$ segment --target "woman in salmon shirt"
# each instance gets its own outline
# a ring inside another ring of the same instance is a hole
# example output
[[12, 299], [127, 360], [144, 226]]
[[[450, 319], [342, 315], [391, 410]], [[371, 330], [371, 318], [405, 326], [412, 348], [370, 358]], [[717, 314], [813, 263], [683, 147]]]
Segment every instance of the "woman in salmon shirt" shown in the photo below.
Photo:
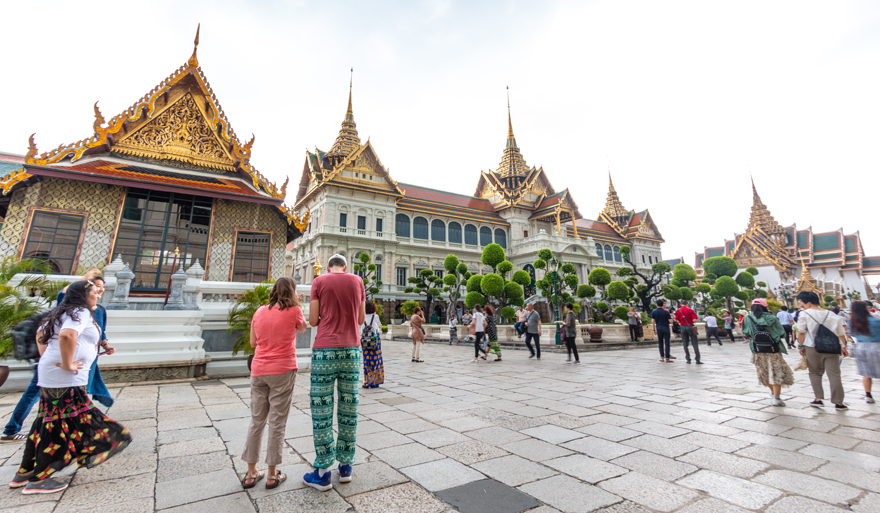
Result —
[[264, 428], [269, 423], [266, 461], [268, 468], [267, 489], [275, 488], [287, 478], [284, 474], [277, 471], [277, 467], [282, 461], [282, 451], [287, 420], [291, 404], [297, 370], [296, 351], [296, 334], [306, 332], [305, 318], [300, 307], [301, 295], [297, 297], [295, 280], [283, 276], [274, 284], [268, 304], [260, 307], [253, 316], [250, 332], [250, 345], [256, 349], [251, 368], [251, 419], [242, 460], [248, 464], [248, 472], [241, 481], [244, 488], [252, 488], [265, 475], [257, 469]]

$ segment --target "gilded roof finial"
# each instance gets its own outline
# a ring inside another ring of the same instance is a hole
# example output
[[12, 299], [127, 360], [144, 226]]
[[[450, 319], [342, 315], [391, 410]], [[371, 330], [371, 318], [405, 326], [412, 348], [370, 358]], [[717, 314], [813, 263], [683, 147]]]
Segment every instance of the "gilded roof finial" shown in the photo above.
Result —
[[509, 98], [509, 87], [507, 87], [508, 115], [508, 135], [501, 163], [499, 165], [496, 174], [502, 178], [508, 178], [514, 176], [524, 176], [528, 173], [529, 169], [517, 146], [512, 127]]
[[37, 156], [38, 151], [37, 147], [35, 143], [35, 132], [29, 138], [29, 148], [27, 152], [25, 158], [27, 162]]
[[360, 139], [356, 128], [356, 124], [353, 117], [352, 98], [353, 72], [353, 67], [351, 70], [352, 78], [350, 78], [350, 90], [347, 111], [337, 138], [330, 150], [326, 155], [332, 157], [346, 157], [356, 151], [360, 146]]
[[605, 208], [603, 210], [600, 214], [600, 218], [604, 217], [605, 219], [617, 224], [617, 228], [623, 228], [625, 223], [629, 218], [629, 213], [623, 205], [615, 191], [609, 169], [609, 190], [607, 196]]
[[197, 49], [199, 42], [200, 22], [197, 27], [197, 32], [194, 41], [194, 49], [192, 55], [188, 61], [188, 65], [191, 67], [198, 67], [197, 53]]
[[508, 138], [508, 142], [513, 141], [513, 145], [515, 146], [515, 141], [512, 126], [509, 97], [509, 86], [507, 86], [507, 96], [508, 118], [509, 123]]
[[350, 71], [350, 91], [347, 110], [346, 115], [346, 120], [353, 121], [352, 97], [353, 77], [353, 66]]
[[94, 105], [94, 109], [95, 119], [93, 123], [93, 129], [96, 134], [99, 128], [105, 121], [98, 107], [98, 102], [96, 101]]
[[757, 191], [752, 176], [751, 180], [753, 192], [753, 204], [751, 211], [748, 229], [759, 228], [768, 235], [776, 235], [784, 233], [784, 230], [775, 219], [761, 199]]

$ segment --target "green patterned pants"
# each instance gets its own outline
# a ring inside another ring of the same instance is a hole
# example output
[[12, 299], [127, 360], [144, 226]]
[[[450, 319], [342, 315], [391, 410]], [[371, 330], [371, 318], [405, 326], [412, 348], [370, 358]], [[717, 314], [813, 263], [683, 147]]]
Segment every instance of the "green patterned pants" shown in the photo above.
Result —
[[[354, 464], [356, 446], [358, 391], [360, 368], [360, 347], [336, 348], [314, 349], [312, 354], [310, 399], [316, 457], [313, 466], [317, 468], [326, 469], [331, 467], [335, 461], [345, 465]], [[338, 428], [338, 440], [334, 442], [333, 425], [334, 399], [334, 381], [338, 392], [337, 420]]]

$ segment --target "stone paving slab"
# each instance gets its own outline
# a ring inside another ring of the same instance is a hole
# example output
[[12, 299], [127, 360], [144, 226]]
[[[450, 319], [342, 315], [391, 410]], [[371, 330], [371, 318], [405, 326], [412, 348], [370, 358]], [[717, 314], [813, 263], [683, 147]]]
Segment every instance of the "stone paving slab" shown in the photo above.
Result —
[[[61, 495], [23, 496], [16, 490], [0, 490], [0, 512], [36, 513], [93, 511], [96, 502], [115, 513], [169, 511], [175, 512], [246, 513], [271, 511], [452, 513], [456, 511], [495, 511], [637, 513], [665, 511], [680, 513], [764, 513], [856, 511], [880, 512], [880, 407], [860, 401], [861, 381], [852, 365], [842, 366], [849, 412], [810, 408], [812, 393], [806, 373], [795, 373], [796, 384], [783, 392], [787, 407], [771, 407], [766, 390], [758, 386], [747, 348], [741, 343], [703, 349], [704, 366], [655, 362], [653, 349], [585, 354], [583, 367], [563, 365], [564, 356], [550, 353], [539, 362], [518, 351], [506, 351], [504, 362], [471, 364], [466, 348], [432, 345], [428, 365], [411, 365], [406, 343], [388, 342], [383, 348], [387, 382], [381, 388], [361, 391], [354, 482], [342, 485], [334, 474], [334, 491], [322, 493], [305, 486], [301, 479], [314, 457], [308, 394], [309, 379], [298, 380], [285, 432], [282, 469], [289, 479], [275, 490], [265, 490], [265, 481], [245, 493], [238, 481], [246, 466], [240, 459], [249, 422], [249, 387], [246, 379], [112, 388], [117, 404], [106, 413], [131, 429], [135, 441], [123, 453], [92, 469], [67, 468], [57, 476], [71, 484]], [[0, 444], [0, 479], [11, 479], [21, 459], [23, 444]], [[18, 396], [0, 394], [0, 421], [5, 423]], [[481, 503], [477, 491], [497, 490], [495, 502]], [[261, 461], [265, 458], [264, 434]]]

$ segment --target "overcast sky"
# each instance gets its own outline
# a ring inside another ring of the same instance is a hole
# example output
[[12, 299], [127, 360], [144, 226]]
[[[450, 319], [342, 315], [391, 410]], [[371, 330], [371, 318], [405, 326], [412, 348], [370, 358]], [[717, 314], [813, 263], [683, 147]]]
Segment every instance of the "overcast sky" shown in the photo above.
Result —
[[528, 165], [543, 166], [557, 191], [569, 187], [584, 217], [594, 219], [605, 203], [609, 167], [624, 206], [638, 210], [649, 208], [666, 241], [662, 251], [666, 258], [683, 256], [692, 264], [694, 252], [721, 243], [746, 227], [751, 203], [750, 171], [762, 197], [780, 224], [860, 233], [868, 255], [880, 254], [880, 224], [877, 219], [878, 145], [880, 138], [880, 5], [873, 2], [661, 1], [356, 2], [254, 1], [152, 2], [6, 2], [0, 41], [3, 69], [0, 106], [0, 150], [24, 154], [33, 131], [41, 152], [91, 135], [92, 105], [97, 99], [107, 120], [129, 106], [188, 59], [197, 23], [202, 24], [198, 58], [235, 130], [243, 140], [256, 133], [253, 164], [280, 185], [289, 174], [293, 185], [299, 181], [306, 148], [330, 149], [346, 109], [350, 67], [354, 67], [354, 115], [363, 142], [368, 136], [395, 180], [472, 195], [481, 170], [498, 168], [507, 131], [505, 86], [509, 86], [514, 133]]

